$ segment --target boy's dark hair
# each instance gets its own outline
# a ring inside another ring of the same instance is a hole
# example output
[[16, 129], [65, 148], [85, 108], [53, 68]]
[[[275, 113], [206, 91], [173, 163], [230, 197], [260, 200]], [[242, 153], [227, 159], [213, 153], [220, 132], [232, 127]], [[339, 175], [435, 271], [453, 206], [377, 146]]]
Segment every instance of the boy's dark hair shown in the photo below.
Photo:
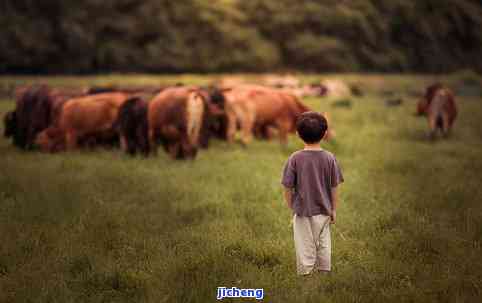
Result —
[[321, 141], [327, 130], [328, 124], [326, 118], [319, 113], [313, 111], [309, 111], [302, 114], [298, 117], [296, 125], [297, 130], [298, 134], [303, 141], [308, 144], [317, 143]]

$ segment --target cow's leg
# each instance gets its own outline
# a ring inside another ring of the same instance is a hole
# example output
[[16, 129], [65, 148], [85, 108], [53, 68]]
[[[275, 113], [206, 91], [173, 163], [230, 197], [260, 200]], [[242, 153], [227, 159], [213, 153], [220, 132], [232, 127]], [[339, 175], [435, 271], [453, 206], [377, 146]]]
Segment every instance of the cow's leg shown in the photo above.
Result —
[[249, 113], [245, 115], [241, 125], [242, 131], [241, 141], [243, 145], [247, 145], [251, 142], [253, 138], [253, 134], [255, 123], [255, 117], [254, 113]]
[[128, 148], [128, 144], [127, 139], [125, 135], [126, 134], [121, 134], [120, 137], [121, 150], [125, 152], [127, 152]]
[[127, 152], [131, 155], [135, 155], [136, 151], [136, 143], [135, 138], [131, 138], [127, 140]]
[[263, 139], [265, 138], [264, 134], [264, 130], [265, 128], [261, 125], [255, 125], [253, 130], [254, 136], [255, 138], [259, 139]]
[[37, 133], [38, 133], [37, 129], [35, 127], [31, 126], [31, 128], [30, 126], [27, 133], [26, 148], [28, 150], [29, 150], [33, 149], [34, 145], [35, 138]]
[[166, 144], [168, 153], [172, 158], [177, 159], [182, 158], [183, 154], [182, 149], [179, 142], [172, 142], [172, 141]]
[[77, 134], [73, 131], [67, 131], [65, 135], [66, 141], [66, 149], [68, 150], [72, 150], [76, 149], [77, 145]]
[[[136, 145], [137, 147], [136, 140], [137, 142], [136, 134], [136, 130], [134, 129], [130, 129], [120, 137], [121, 145], [124, 144], [125, 144], [126, 152], [127, 153], [130, 155], [135, 155], [136, 151]], [[125, 142], [123, 144], [122, 141], [124, 138]]]
[[227, 118], [226, 135], [227, 141], [230, 143], [234, 142], [235, 134], [236, 134], [237, 122], [236, 116], [234, 113], [230, 112], [228, 113], [227, 114]]
[[141, 126], [136, 129], [136, 144], [137, 148], [144, 156], [148, 156], [149, 151], [149, 147], [148, 142], [146, 128]]
[[442, 115], [442, 129], [444, 137], [448, 137], [450, 134], [450, 119], [449, 115], [447, 111], [445, 111]]
[[436, 132], [437, 126], [437, 118], [435, 114], [429, 113], [428, 119], [429, 125], [429, 131], [428, 135], [429, 139], [435, 139]]
[[186, 137], [181, 140], [180, 145], [178, 157], [178, 159], [182, 159], [189, 158], [193, 159], [196, 157], [197, 153], [197, 147], [189, 142], [188, 138]]
[[157, 155], [157, 144], [156, 140], [155, 131], [153, 128], [149, 128], [148, 133], [149, 148], [152, 153], [152, 154]]
[[269, 140], [273, 139], [276, 135], [277, 130], [276, 127], [269, 125], [265, 127], [264, 133], [265, 138]]
[[286, 119], [281, 119], [278, 124], [279, 132], [280, 143], [284, 146], [286, 146], [288, 141], [288, 135], [290, 128], [290, 121], [289, 121]]
[[147, 141], [147, 138], [142, 138], [140, 142], [138, 142], [139, 144], [140, 152], [146, 157], [150, 156], [149, 155], [150, 150], [149, 149], [149, 145]]

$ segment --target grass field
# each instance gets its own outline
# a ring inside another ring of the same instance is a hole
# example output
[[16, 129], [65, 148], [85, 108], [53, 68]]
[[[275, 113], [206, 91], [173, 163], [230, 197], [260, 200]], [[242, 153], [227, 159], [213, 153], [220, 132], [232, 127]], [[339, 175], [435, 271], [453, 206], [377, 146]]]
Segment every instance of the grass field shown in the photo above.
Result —
[[[345, 181], [341, 188], [337, 223], [333, 227], [333, 273], [302, 279], [296, 276], [290, 212], [283, 203], [279, 181], [282, 167], [289, 154], [302, 146], [301, 141], [293, 136], [285, 149], [276, 142], [256, 141], [247, 148], [216, 141], [193, 162], [172, 161], [162, 152], [155, 159], [130, 158], [115, 150], [81, 151], [54, 155], [19, 151], [2, 137], [0, 144], [0, 302], [216, 302], [216, 287], [264, 288], [266, 302], [482, 302], [482, 100], [475, 98], [459, 98], [459, 118], [450, 139], [430, 142], [426, 139], [427, 124], [425, 119], [414, 116], [416, 99], [407, 97], [400, 107], [386, 107], [379, 94], [371, 93], [363, 97], [353, 99], [351, 108], [334, 106], [338, 100], [326, 98], [312, 98], [305, 101], [315, 109], [330, 112], [337, 139], [322, 146], [335, 153], [344, 173]], [[191, 75], [167, 77], [138, 76], [22, 78], [18, 77], [0, 77], [3, 86], [29, 82], [39, 82], [74, 86], [95, 83], [156, 83], [161, 81], [195, 83], [207, 83], [208, 77]], [[403, 92], [412, 87], [421, 88], [433, 78], [417, 76], [350, 76], [346, 79], [363, 83], [374, 89], [388, 88]], [[13, 100], [0, 100], [0, 116], [14, 107]], [[228, 302], [254, 301], [237, 299]]]

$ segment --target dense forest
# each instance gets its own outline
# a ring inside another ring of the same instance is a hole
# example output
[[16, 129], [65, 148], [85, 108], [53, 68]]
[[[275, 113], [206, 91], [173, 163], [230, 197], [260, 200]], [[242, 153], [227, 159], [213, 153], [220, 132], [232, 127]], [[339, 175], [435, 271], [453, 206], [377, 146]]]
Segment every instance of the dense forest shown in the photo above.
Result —
[[257, 72], [295, 70], [313, 72], [421, 72], [440, 73], [469, 68], [482, 72], [482, 0], [230, 0], [41, 0], [1, 0], [0, 5], [0, 73], [85, 73], [108, 72], [152, 72], [161, 73], [184, 72]]

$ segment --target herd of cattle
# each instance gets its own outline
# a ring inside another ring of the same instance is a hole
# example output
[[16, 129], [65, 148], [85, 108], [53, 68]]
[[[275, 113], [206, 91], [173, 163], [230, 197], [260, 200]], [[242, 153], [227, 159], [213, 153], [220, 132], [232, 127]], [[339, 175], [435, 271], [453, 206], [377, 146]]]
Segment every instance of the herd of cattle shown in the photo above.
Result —
[[237, 131], [241, 130], [241, 142], [248, 145], [254, 135], [263, 138], [271, 138], [276, 132], [284, 144], [287, 140], [288, 133], [294, 133], [296, 120], [301, 113], [310, 110], [299, 98], [283, 90], [256, 85], [241, 85], [229, 88], [208, 88], [193, 86], [176, 86], [160, 89], [148, 103], [143, 96], [144, 92], [119, 89], [104, 90], [94, 89], [84, 91], [64, 90], [43, 85], [36, 85], [16, 89], [16, 108], [5, 116], [5, 137], [13, 137], [13, 143], [20, 148], [29, 149], [37, 147], [46, 152], [56, 152], [101, 144], [114, 144], [118, 141], [122, 149], [129, 154], [142, 153], [146, 155], [155, 154], [159, 143], [174, 158], [194, 158], [198, 149], [208, 147], [210, 138], [214, 137], [233, 142]]
[[[282, 143], [286, 143], [288, 134], [294, 133], [297, 117], [302, 113], [310, 110], [297, 95], [285, 89], [251, 84], [239, 84], [231, 86], [204, 87], [180, 85], [151, 89], [95, 88], [80, 90], [54, 88], [44, 85], [35, 85], [18, 88], [15, 93], [16, 107], [4, 116], [5, 137], [11, 137], [14, 145], [27, 150], [37, 148], [45, 152], [57, 152], [95, 146], [100, 144], [119, 145], [128, 154], [140, 153], [146, 155], [157, 153], [157, 146], [161, 145], [170, 156], [177, 159], [194, 158], [199, 148], [208, 148], [210, 138], [222, 139], [232, 143], [240, 130], [240, 140], [244, 145], [249, 144], [253, 137], [269, 139], [277, 135]], [[453, 94], [449, 89], [439, 84], [435, 84], [428, 87], [424, 96], [418, 104], [417, 114], [427, 115], [432, 136], [438, 128], [447, 136], [458, 113]], [[335, 135], [330, 126], [325, 140], [329, 140]]]

